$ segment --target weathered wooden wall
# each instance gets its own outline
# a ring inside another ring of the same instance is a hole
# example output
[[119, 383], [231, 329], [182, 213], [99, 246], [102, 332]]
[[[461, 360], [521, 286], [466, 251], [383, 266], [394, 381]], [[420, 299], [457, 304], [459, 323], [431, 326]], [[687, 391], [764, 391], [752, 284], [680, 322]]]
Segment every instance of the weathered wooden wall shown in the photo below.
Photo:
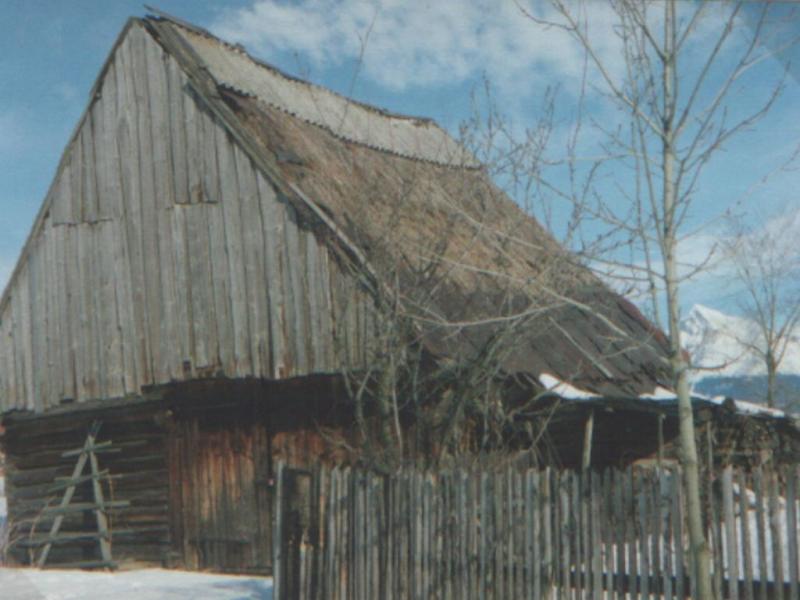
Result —
[[[108, 511], [114, 560], [123, 563], [140, 563], [160, 565], [169, 560], [169, 509], [166, 434], [159, 412], [151, 408], [128, 410], [123, 414], [107, 415], [103, 420], [98, 441], [112, 441], [118, 452], [97, 454], [100, 469], [109, 471], [111, 478], [101, 482], [106, 500], [128, 500], [131, 506]], [[45, 507], [58, 505], [65, 489], [54, 489], [57, 477], [69, 477], [78, 457], [62, 457], [63, 452], [82, 447], [93, 416], [70, 415], [55, 419], [7, 421], [3, 445], [6, 455], [6, 474], [12, 561], [28, 565], [32, 554], [38, 557], [56, 514], [46, 512]], [[77, 562], [90, 557], [97, 559], [97, 540], [88, 538], [54, 545], [47, 561], [48, 565]], [[64, 535], [98, 532], [94, 515], [86, 512], [68, 512], [59, 532]], [[93, 502], [90, 481], [78, 486], [72, 503]]]
[[[43, 512], [43, 507], [58, 505], [65, 490], [53, 490], [57, 477], [69, 477], [77, 457], [62, 458], [62, 452], [82, 447], [89, 425], [95, 420], [102, 421], [98, 442], [111, 441], [117, 452], [98, 454], [101, 470], [108, 469], [111, 478], [102, 480], [104, 498], [131, 503], [110, 511], [113, 559], [123, 567], [131, 565], [171, 566], [232, 572], [271, 573], [271, 529], [274, 462], [281, 460], [300, 467], [316, 464], [335, 464], [351, 460], [339, 445], [352, 418], [335, 377], [309, 377], [291, 381], [214, 381], [177, 384], [163, 400], [137, 404], [121, 403], [85, 411], [62, 410], [43, 416], [18, 416], [6, 419], [7, 431], [2, 439], [7, 461], [9, 513], [13, 536], [12, 560], [24, 564], [31, 562], [30, 549], [38, 556], [55, 515]], [[96, 540], [82, 539], [52, 547], [48, 564], [75, 563], [86, 557], [98, 559]], [[95, 533], [97, 525], [91, 512], [70, 512], [62, 527], [61, 534]], [[91, 501], [90, 482], [80, 485], [73, 502]]]
[[338, 370], [344, 362], [357, 363], [369, 329], [369, 300], [311, 230], [301, 226], [294, 212], [190, 90], [178, 65], [135, 19], [127, 26], [98, 81], [95, 94], [63, 156], [54, 181], [0, 305], [0, 412], [18, 408], [41, 411], [67, 400], [81, 401], [137, 395], [146, 386], [210, 375], [277, 378]]
[[271, 533], [275, 462], [281, 460], [300, 467], [316, 464], [334, 464], [348, 459], [336, 443], [337, 435], [342, 435], [350, 415], [333, 408], [337, 403], [336, 387], [327, 380], [310, 381], [306, 379], [299, 385], [277, 382], [267, 386], [238, 383], [226, 389], [214, 384], [209, 390], [182, 390], [183, 401], [172, 412], [169, 442], [170, 506], [173, 553], [185, 568], [238, 572], [271, 573], [272, 563]]

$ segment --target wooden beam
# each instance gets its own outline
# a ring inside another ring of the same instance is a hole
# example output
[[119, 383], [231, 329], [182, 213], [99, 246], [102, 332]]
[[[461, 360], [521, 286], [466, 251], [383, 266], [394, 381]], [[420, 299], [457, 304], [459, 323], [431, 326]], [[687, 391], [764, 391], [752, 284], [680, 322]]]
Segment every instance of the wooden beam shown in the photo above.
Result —
[[593, 408], [590, 412], [585, 424], [583, 448], [582, 470], [588, 470], [591, 464], [591, 455], [593, 439], [594, 413]]

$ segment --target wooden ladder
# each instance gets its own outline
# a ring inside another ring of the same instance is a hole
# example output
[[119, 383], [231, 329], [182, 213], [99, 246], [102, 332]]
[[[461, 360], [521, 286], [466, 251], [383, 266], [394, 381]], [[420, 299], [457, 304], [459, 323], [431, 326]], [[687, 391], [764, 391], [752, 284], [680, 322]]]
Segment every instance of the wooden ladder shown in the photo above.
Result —
[[[123, 508], [129, 506], [128, 501], [105, 501], [100, 480], [109, 477], [108, 471], [99, 471], [97, 453], [119, 452], [120, 448], [114, 448], [111, 441], [97, 443], [96, 439], [101, 425], [101, 421], [94, 421], [90, 427], [83, 447], [62, 453], [62, 458], [78, 457], [71, 477], [60, 480], [49, 490], [54, 491], [65, 490], [59, 505], [45, 508], [44, 514], [55, 515], [50, 531], [41, 541], [43, 547], [36, 564], [39, 569], [44, 567], [53, 544], [90, 539], [97, 539], [99, 544], [101, 560], [52, 565], [61, 568], [117, 568], [112, 558], [109, 527], [106, 511], [111, 508]], [[97, 532], [81, 532], [74, 534], [59, 534], [62, 523], [68, 513], [94, 511], [96, 518]], [[78, 485], [91, 481], [92, 486], [94, 502], [71, 503]], [[87, 462], [91, 465], [89, 474], [83, 475]]]

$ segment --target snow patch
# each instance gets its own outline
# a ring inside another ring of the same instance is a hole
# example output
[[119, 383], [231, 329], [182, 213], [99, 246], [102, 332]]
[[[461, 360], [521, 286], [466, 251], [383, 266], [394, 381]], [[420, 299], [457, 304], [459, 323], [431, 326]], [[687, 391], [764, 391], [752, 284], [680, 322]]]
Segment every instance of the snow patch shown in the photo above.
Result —
[[[754, 415], [766, 415], [778, 418], [786, 417], [786, 413], [781, 410], [772, 408], [762, 405], [746, 401], [738, 400], [734, 400], [736, 408], [738, 413]], [[717, 396], [708, 399], [713, 403], [721, 405], [725, 402], [726, 398], [721, 396]]]
[[272, 600], [272, 580], [268, 578], [234, 576], [156, 569], [150, 569], [112, 573], [90, 572], [75, 570], [58, 570], [8, 569], [0, 568], [0, 587], [3, 591], [2, 597], [17, 600], [113, 600]]
[[598, 394], [583, 390], [563, 381], [552, 375], [547, 373], [543, 373], [539, 375], [539, 382], [550, 392], [557, 394], [565, 399], [576, 400], [598, 399]]
[[677, 399], [677, 396], [674, 391], [664, 388], [658, 385], [653, 392], [648, 394], [643, 394], [638, 397], [642, 399], [655, 400], [668, 400], [673, 401]]

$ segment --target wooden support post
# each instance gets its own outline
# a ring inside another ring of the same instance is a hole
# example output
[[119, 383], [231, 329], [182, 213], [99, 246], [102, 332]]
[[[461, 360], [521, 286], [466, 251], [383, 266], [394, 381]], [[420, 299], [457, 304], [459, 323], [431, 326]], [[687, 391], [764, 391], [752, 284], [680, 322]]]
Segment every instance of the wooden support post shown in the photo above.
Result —
[[593, 439], [594, 414], [594, 410], [592, 409], [585, 424], [582, 465], [582, 470], [588, 470], [591, 464], [591, 455]]
[[92, 483], [95, 502], [97, 506], [94, 510], [97, 523], [102, 561], [108, 563], [112, 562], [110, 537], [107, 516], [105, 512], [105, 504], [101, 484], [99, 478], [99, 470], [97, 456], [91, 451], [89, 457], [92, 476]]

